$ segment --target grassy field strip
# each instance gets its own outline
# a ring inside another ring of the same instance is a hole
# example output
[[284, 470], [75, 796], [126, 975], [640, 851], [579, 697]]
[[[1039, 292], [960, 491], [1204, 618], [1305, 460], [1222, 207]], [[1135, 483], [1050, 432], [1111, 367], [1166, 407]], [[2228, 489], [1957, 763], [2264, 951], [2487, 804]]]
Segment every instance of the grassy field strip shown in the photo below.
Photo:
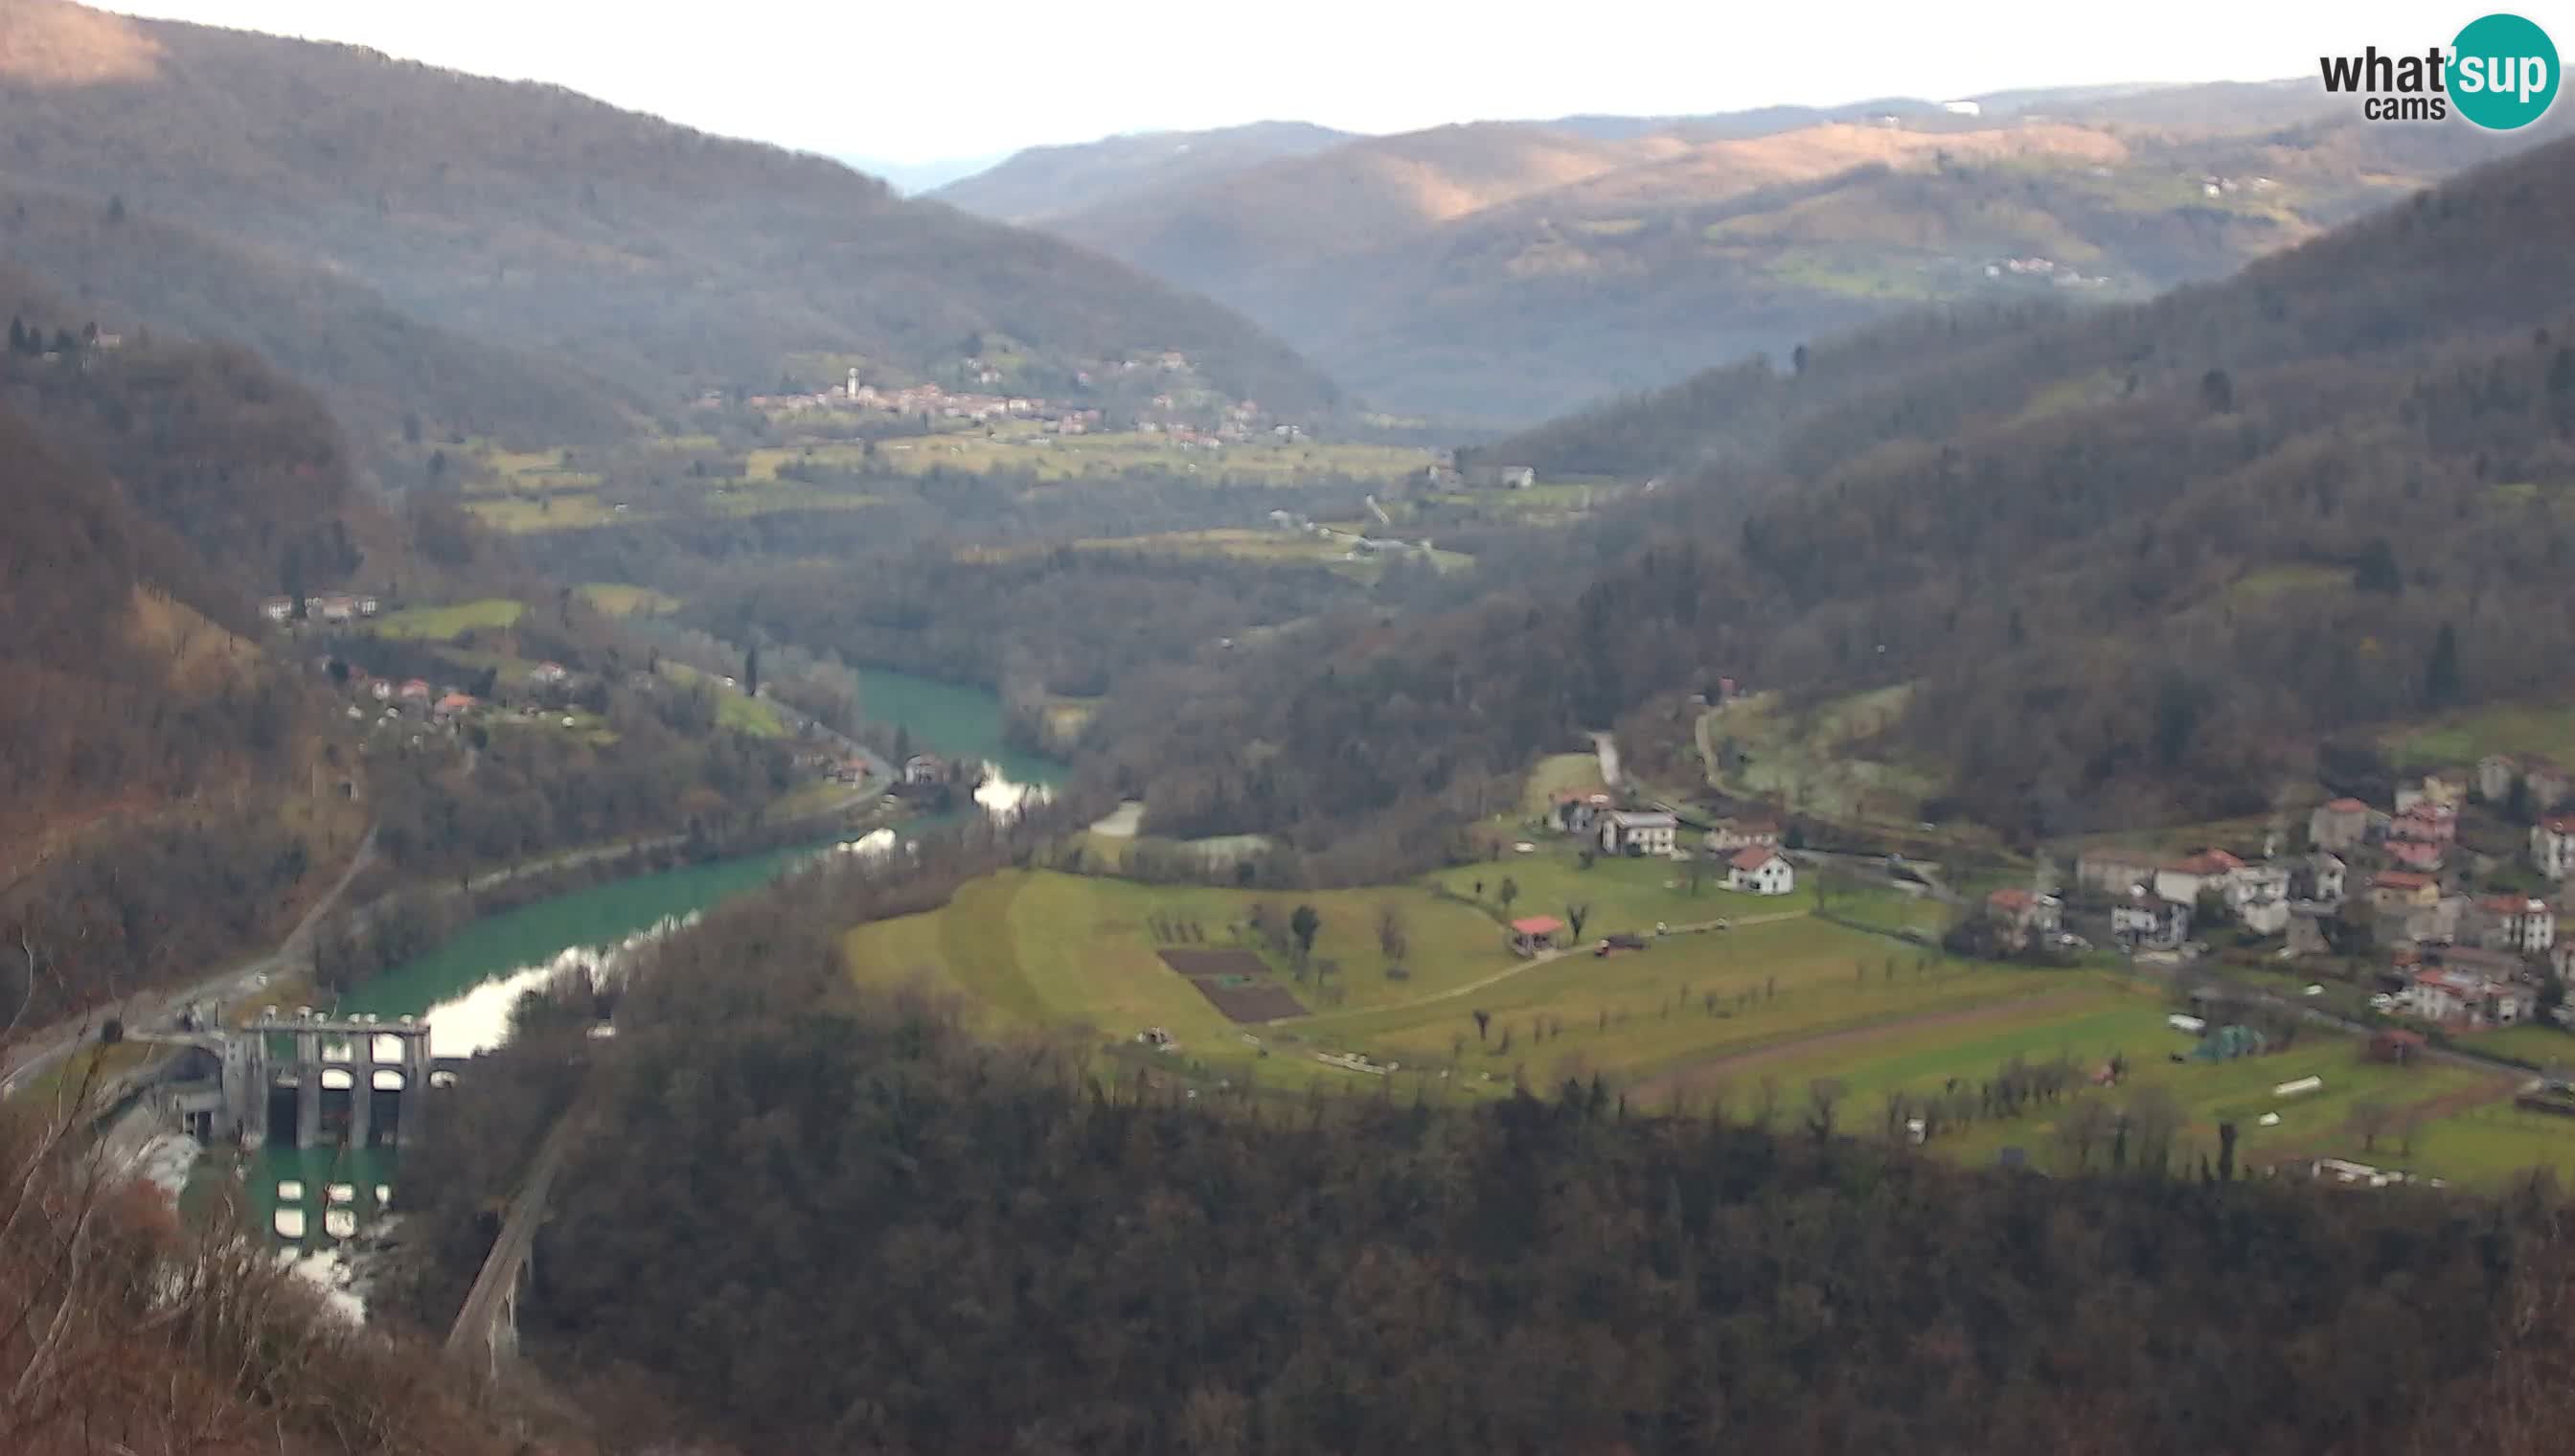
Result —
[[[1676, 1092], [1688, 1096], [1758, 1071], [1793, 1087], [1830, 1076], [1852, 1093], [1937, 1087], [1969, 1047], [1992, 1052], [1987, 1073], [2015, 1055], [2051, 1055], [2070, 1046], [2084, 1013], [2116, 993], [2097, 985], [2059, 987], [1962, 1003], [1929, 1015], [1883, 1014], [1730, 1049], [1719, 1056], [1676, 1067], [1637, 1084], [1637, 1094], [1653, 1099]], [[1902, 1048], [1914, 1053], [1889, 1062], [1882, 1054]]]
[[[1407, 1011], [1376, 1011], [1332, 1018], [1315, 1027], [1393, 1057], [1535, 1057], [1541, 1066], [1578, 1055], [1589, 1070], [1645, 1075], [1693, 1057], [1971, 1002], [2031, 993], [2036, 982], [2025, 972], [1920, 957], [1884, 956], [1879, 938], [1799, 916], [1727, 934], [1655, 942], [1651, 949], [1599, 959], [1577, 954], [1549, 962], [1475, 997]], [[1475, 1010], [1485, 1011], [1488, 1025], [1480, 1033], [1472, 1018]]]
[[2420, 1125], [2409, 1134], [2401, 1129], [2370, 1144], [2355, 1131], [2346, 1128], [2311, 1151], [2469, 1184], [2497, 1186], [2535, 1168], [2551, 1171], [2562, 1181], [2575, 1180], [2575, 1119], [2523, 1109], [2500, 1097]]
[[386, 615], [372, 623], [371, 632], [387, 638], [445, 641], [473, 629], [505, 629], [514, 625], [527, 609], [515, 600], [493, 598], [444, 606], [412, 608]]
[[[1411, 1010], [1487, 988], [1569, 955], [1592, 953], [1579, 945], [1543, 952], [1479, 979], [1374, 1009], [1389, 1012]], [[1778, 913], [1748, 917], [1730, 922], [1737, 928], [1805, 917], [1805, 911], [1783, 911]], [[1717, 933], [1711, 924], [1673, 926], [1673, 933]], [[1331, 1017], [1317, 1017], [1313, 1024], [1329, 1029]]]

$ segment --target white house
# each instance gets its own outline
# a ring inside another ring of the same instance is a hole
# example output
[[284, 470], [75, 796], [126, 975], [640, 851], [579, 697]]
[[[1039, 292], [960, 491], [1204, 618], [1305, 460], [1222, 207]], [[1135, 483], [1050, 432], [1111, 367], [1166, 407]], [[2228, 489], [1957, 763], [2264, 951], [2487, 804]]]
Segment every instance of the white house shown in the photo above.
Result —
[[2245, 865], [2232, 872], [2221, 884], [2221, 895], [2241, 925], [2259, 935], [2283, 934], [2289, 921], [2290, 870], [2285, 866], [2273, 864]]
[[1794, 889], [1794, 872], [1792, 863], [1777, 850], [1765, 845], [1755, 845], [1738, 850], [1728, 861], [1728, 884], [1733, 890], [1764, 895], [1788, 894]]
[[2337, 902], [2345, 897], [2347, 866], [2340, 857], [2328, 851], [2319, 850], [2308, 855], [2300, 868], [2293, 876], [2292, 894], [2304, 890], [2304, 897], [2320, 901]]
[[1605, 852], [1634, 855], [1669, 854], [1676, 844], [1677, 817], [1668, 811], [1613, 810], [1599, 818], [1599, 841]]
[[2550, 814], [2542, 817], [2530, 830], [2530, 856], [2534, 865], [2543, 876], [2551, 880], [2562, 879], [2575, 870], [2575, 814]]
[[2528, 1017], [2535, 1009], [2535, 992], [2528, 986], [2490, 979], [2452, 968], [2418, 971], [2407, 989], [2400, 993], [2400, 1003], [2414, 1015], [2437, 1022], [2465, 1022], [2509, 1025]]
[[2478, 938], [2487, 948], [2512, 950], [2529, 956], [2547, 952], [2556, 942], [2557, 917], [2552, 907], [2542, 899], [2506, 894], [2482, 897], [2475, 904], [2475, 922], [2481, 932]]
[[2339, 797], [2317, 807], [2309, 817], [2310, 842], [2318, 849], [2341, 852], [2360, 846], [2364, 842], [2370, 821], [2370, 809], [2364, 801], [2353, 797]]
[[294, 612], [295, 604], [292, 599], [282, 597], [266, 599], [262, 604], [261, 611], [264, 618], [273, 623], [285, 623], [291, 619]]
[[2266, 936], [2285, 934], [2291, 918], [2291, 902], [2285, 895], [2272, 894], [2243, 899], [2232, 907], [2239, 925], [2257, 935]]
[[909, 783], [926, 783], [938, 781], [945, 773], [945, 766], [936, 756], [921, 754], [912, 756], [905, 764], [903, 771], [904, 780]]
[[2179, 945], [2189, 937], [2191, 906], [2139, 890], [2113, 905], [2109, 916], [2114, 939], [2140, 949], [2169, 949]]
[[2154, 892], [2163, 898], [2190, 903], [2205, 889], [2224, 890], [2246, 866], [2240, 858], [2222, 849], [2211, 848], [2158, 868], [2153, 885]]

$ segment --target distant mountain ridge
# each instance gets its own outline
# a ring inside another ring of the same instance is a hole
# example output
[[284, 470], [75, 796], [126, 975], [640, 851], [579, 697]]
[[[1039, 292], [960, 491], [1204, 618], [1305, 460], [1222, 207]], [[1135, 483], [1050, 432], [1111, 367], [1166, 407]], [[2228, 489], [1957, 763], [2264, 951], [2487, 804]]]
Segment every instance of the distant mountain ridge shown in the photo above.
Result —
[[[1464, 421], [1526, 422], [1608, 396], [1657, 388], [1724, 359], [1796, 345], [1928, 301], [2008, 300], [2036, 291], [2085, 298], [2142, 298], [2177, 283], [2218, 276], [2459, 169], [2531, 142], [2458, 128], [2376, 128], [2331, 111], [2309, 81], [2034, 89], [1942, 102], [1905, 98], [1676, 118], [1580, 117], [1439, 127], [1095, 195], [1089, 205], [1033, 217], [1033, 224], [1243, 309], [1376, 405]], [[1060, 169], [1067, 191], [1079, 191], [1072, 157]]]
[[[1777, 689], [1793, 710], [1887, 689], [1905, 705], [1840, 754], [1853, 766], [1840, 812], [1901, 832], [1921, 820], [1966, 817], [2027, 844], [2098, 830], [2262, 814], [2327, 758], [2386, 776], [2378, 743], [2405, 725], [2490, 704], [2564, 706], [2575, 639], [2575, 257], [2558, 242], [2575, 222], [2575, 141], [2560, 137], [2491, 163], [2214, 281], [2101, 308], [2044, 297], [2009, 306], [1916, 311], [1816, 345], [1795, 361], [1743, 361], [1493, 446], [1482, 457], [1555, 474], [1663, 472], [1669, 488], [1603, 513], [1556, 560], [1495, 584], [1472, 610], [1408, 619], [1335, 653], [1228, 665], [1237, 678], [1191, 684], [1185, 712], [1142, 700], [1101, 730], [1131, 772], [1155, 763], [1148, 813], [1190, 816], [1172, 833], [1298, 831], [1300, 846], [1344, 842], [1371, 814], [1435, 847], [1442, 791], [1485, 774], [1509, 774], [1586, 727], [1612, 724], [1632, 772], [1697, 782], [1726, 730], [1689, 700], [1722, 676]], [[1255, 766], [1207, 750], [1283, 722], [1283, 753]], [[1778, 784], [1791, 810], [1811, 787]]]
[[1021, 224], [1098, 205], [1150, 189], [1229, 173], [1267, 161], [1310, 155], [1355, 139], [1353, 134], [1302, 122], [1265, 121], [1214, 130], [1135, 132], [1083, 144], [1032, 147], [1013, 154], [990, 168], [936, 188], [928, 195], [976, 215]]
[[[392, 309], [451, 335], [542, 357], [541, 371], [609, 409], [672, 409], [703, 388], [771, 384], [792, 353], [863, 359], [891, 377], [923, 377], [999, 341], [1064, 379], [1088, 361], [1180, 349], [1225, 390], [1289, 412], [1328, 408], [1335, 389], [1288, 348], [1222, 307], [1056, 241], [895, 197], [885, 185], [828, 160], [699, 133], [546, 86], [473, 78], [346, 47], [106, 15], [53, 0], [0, 0], [0, 188], [85, 199], [99, 218], [143, 218], [219, 244], [201, 257], [241, 250], [372, 292]], [[164, 284], [148, 308], [168, 327], [215, 334], [228, 325], [239, 280], [225, 267], [195, 292]], [[69, 294], [110, 299], [142, 290], [118, 259], [75, 246], [52, 249], [47, 270]], [[310, 383], [329, 388], [329, 364], [278, 351]], [[19, 250], [14, 213], [0, 211], [0, 249]]]

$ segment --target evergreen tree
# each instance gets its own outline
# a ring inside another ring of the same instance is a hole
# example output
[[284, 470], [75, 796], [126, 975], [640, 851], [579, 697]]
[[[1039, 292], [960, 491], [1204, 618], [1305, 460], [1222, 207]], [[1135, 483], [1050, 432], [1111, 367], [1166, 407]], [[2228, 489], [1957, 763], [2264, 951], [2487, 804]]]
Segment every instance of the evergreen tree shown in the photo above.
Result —
[[21, 318], [13, 315], [9, 326], [8, 341], [8, 351], [13, 354], [22, 354], [28, 352], [28, 332]]
[[2460, 701], [2461, 688], [2456, 635], [2452, 625], [2445, 622], [2439, 629], [2426, 673], [2425, 694], [2427, 706], [2437, 709], [2455, 705]]
[[2372, 539], [2364, 548], [2355, 570], [2354, 585], [2360, 591], [2380, 593], [2393, 596], [2402, 592], [2402, 575], [2389, 543], [2384, 537]]
[[2235, 395], [2231, 377], [2224, 369], [2211, 369], [2202, 377], [2201, 388], [2203, 402], [2213, 414], [2231, 414], [2235, 407]]

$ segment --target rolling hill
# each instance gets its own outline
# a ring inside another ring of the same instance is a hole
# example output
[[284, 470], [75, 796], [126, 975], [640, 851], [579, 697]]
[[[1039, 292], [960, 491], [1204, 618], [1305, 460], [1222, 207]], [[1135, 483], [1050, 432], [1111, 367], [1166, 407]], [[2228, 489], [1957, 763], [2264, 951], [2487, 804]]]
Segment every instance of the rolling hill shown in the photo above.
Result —
[[1663, 137], [1597, 140], [1520, 124], [1481, 123], [1357, 141], [1311, 156], [1279, 160], [1202, 181], [1190, 181], [1045, 220], [1050, 230], [1191, 288], [1255, 298], [1263, 278], [1400, 242], [1485, 208], [1677, 153], [1685, 144]]
[[1655, 388], [1721, 359], [1796, 345], [1928, 301], [2011, 300], [2035, 293], [2098, 301], [2141, 299], [2296, 244], [2413, 188], [2529, 142], [2456, 128], [2377, 128], [2335, 115], [2301, 83], [2002, 93], [1970, 117], [1912, 100], [1649, 121], [1608, 118], [1466, 126], [1349, 141], [1322, 152], [1123, 190], [1086, 208], [1037, 216], [1035, 224], [1243, 309], [1377, 405], [1468, 420], [1525, 422], [1604, 397]]
[[[237, 308], [289, 278], [300, 298], [318, 274], [344, 282], [347, 294], [314, 327], [365, 332], [377, 302], [432, 328], [519, 354], [519, 368], [496, 370], [485, 414], [534, 366], [597, 404], [669, 409], [709, 387], [769, 385], [791, 354], [863, 359], [891, 380], [928, 377], [1008, 341], [1031, 370], [1030, 390], [1069, 378], [1083, 360], [1181, 349], [1226, 390], [1295, 411], [1327, 407], [1334, 389], [1287, 348], [1225, 309], [1053, 240], [896, 197], [882, 184], [825, 159], [708, 136], [548, 86], [478, 79], [344, 47], [106, 15], [52, 0], [0, 0], [0, 186], [84, 203], [96, 216], [183, 230], [194, 239], [192, 269], [148, 300], [167, 327], [216, 335], [237, 324]], [[68, 238], [46, 254], [65, 292], [111, 300], [146, 291], [133, 270]], [[333, 346], [310, 341], [277, 354], [307, 380], [325, 384]]]
[[112, 331], [133, 331], [148, 320], [196, 339], [230, 341], [270, 359], [317, 391], [360, 439], [385, 439], [410, 423], [430, 422], [446, 431], [536, 444], [614, 439], [656, 405], [649, 397], [541, 358], [535, 351], [486, 342], [426, 322], [340, 270], [269, 247], [102, 204], [92, 195], [0, 183], [0, 248], [21, 265], [64, 283], [62, 312]]
[[[1798, 372], [1749, 363], [1496, 449], [1570, 470], [1639, 448], [1695, 463], [1687, 476], [1466, 609], [1353, 633], [1340, 651], [1303, 663], [1262, 654], [1171, 702], [1122, 703], [1101, 727], [1123, 743], [1129, 710], [1159, 722], [1124, 765], [1157, 764], [1149, 801], [1174, 833], [1286, 829], [1308, 846], [1394, 840], [1435, 853], [1452, 803], [1587, 728], [1615, 721], [1635, 771], [1688, 783], [1699, 770], [1689, 698], [1722, 675], [1781, 690], [1803, 705], [1902, 684], [1905, 708], [1852, 752], [1899, 764], [1934, 786], [1920, 816], [1967, 815], [2022, 840], [2154, 821], [2258, 813], [2333, 740], [2365, 746], [2385, 728], [2473, 705], [2564, 701], [2575, 505], [2575, 263], [2554, 241], [2575, 221], [2575, 141], [2552, 141], [2210, 283], [2108, 308], [2037, 307], [1912, 316], [1813, 348]], [[1254, 765], [1231, 747], [1256, 736], [1282, 748]]]

